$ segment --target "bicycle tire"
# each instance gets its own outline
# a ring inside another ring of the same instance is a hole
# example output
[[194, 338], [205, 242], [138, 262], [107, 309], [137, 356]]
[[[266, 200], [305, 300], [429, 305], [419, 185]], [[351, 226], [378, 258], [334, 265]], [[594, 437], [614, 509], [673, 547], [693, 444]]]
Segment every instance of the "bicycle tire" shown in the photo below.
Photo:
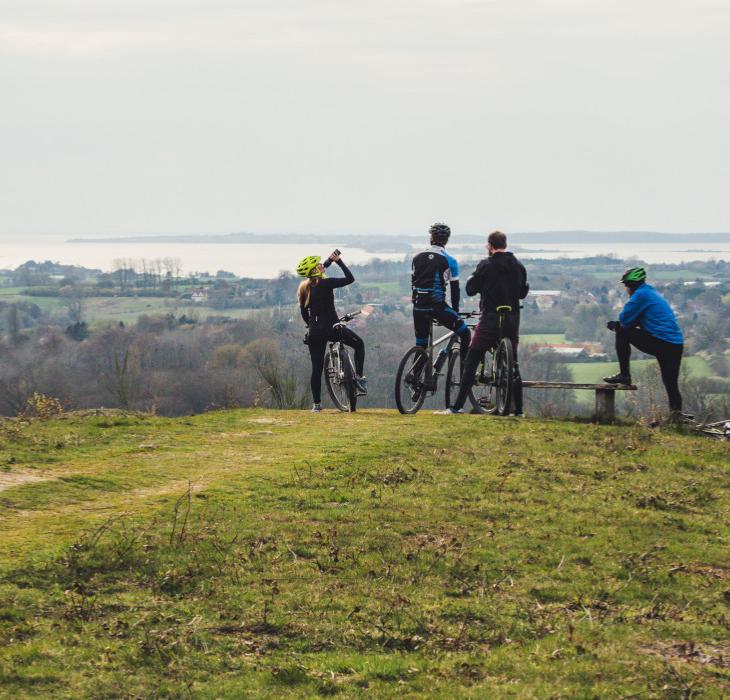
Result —
[[350, 412], [349, 394], [347, 387], [344, 382], [344, 376], [340, 376], [342, 371], [335, 364], [335, 355], [337, 355], [340, 363], [342, 363], [342, 354], [336, 349], [331, 346], [327, 348], [325, 362], [325, 382], [328, 392], [333, 403], [337, 409], [343, 412]]
[[[401, 359], [396, 375], [395, 388], [395, 399], [397, 407], [400, 413], [410, 415], [415, 414], [422, 406], [427, 394], [427, 388], [423, 379], [424, 371], [428, 362], [428, 354], [425, 349], [419, 346], [412, 346]], [[418, 363], [418, 370], [414, 376], [413, 372], [414, 366]]]
[[343, 346], [341, 352], [344, 357], [343, 370], [344, 378], [343, 380], [348, 398], [349, 404], [349, 412], [355, 412], [357, 403], [357, 391], [356, 374], [350, 354]]
[[[446, 376], [445, 403], [446, 408], [450, 408], [456, 399], [458, 394], [461, 381], [461, 373], [460, 352], [458, 348], [452, 348], [449, 355], [447, 372]], [[478, 406], [473, 391], [473, 386], [467, 395], [470, 402], [478, 411]], [[460, 362], [457, 369], [457, 361]]]
[[475, 381], [472, 388], [473, 404], [475, 411], [481, 414], [488, 415], [493, 415], [497, 412], [496, 397], [496, 389], [494, 381], [494, 373], [493, 369], [494, 357], [492, 352], [486, 351], [484, 358], [484, 363], [482, 371], [475, 377]]
[[513, 350], [511, 341], [507, 338], [502, 338], [497, 347], [495, 354], [495, 369], [494, 374], [495, 378], [496, 400], [496, 414], [506, 416], [510, 412], [513, 394], [512, 390], [513, 386], [514, 362]]

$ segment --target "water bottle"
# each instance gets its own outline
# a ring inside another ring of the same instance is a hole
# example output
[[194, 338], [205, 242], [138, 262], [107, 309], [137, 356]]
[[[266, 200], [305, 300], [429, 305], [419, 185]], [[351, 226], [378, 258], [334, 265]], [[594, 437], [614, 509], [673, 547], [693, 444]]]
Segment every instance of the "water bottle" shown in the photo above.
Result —
[[[331, 265], [333, 261], [328, 257], [323, 264], [323, 266], [325, 269]], [[339, 256], [341, 254], [339, 249], [335, 249], [332, 254], [333, 255], [337, 255]]]
[[438, 373], [442, 367], [447, 357], [448, 352], [447, 348], [442, 348], [439, 352], [436, 361], [434, 365], [434, 372]]

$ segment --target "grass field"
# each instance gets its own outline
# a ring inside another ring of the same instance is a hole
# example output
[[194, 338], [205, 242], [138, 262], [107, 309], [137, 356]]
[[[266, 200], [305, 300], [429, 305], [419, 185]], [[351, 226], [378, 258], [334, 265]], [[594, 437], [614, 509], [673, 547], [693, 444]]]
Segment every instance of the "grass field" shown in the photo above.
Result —
[[[702, 272], [690, 269], [662, 270], [652, 270], [651, 266], [647, 266], [647, 271], [650, 278], [656, 280], [663, 282], [680, 281], [712, 280], [713, 276], [708, 272]], [[594, 267], [586, 270], [586, 274], [594, 278], [599, 279], [616, 280], [617, 276], [615, 271], [596, 271]]]
[[401, 284], [396, 281], [388, 282], [382, 281], [384, 282], [358, 282], [359, 286], [366, 288], [375, 288], [380, 290], [385, 294], [393, 295], [394, 296], [400, 294], [410, 294], [410, 289], [406, 288], [404, 291]]
[[[598, 381], [607, 374], [615, 374], [618, 370], [618, 362], [602, 362], [600, 363], [567, 363], [573, 374], [574, 381], [581, 383], [589, 383]], [[687, 370], [690, 376], [706, 377], [711, 375], [711, 370], [707, 362], [703, 357], [685, 357], [681, 363]], [[632, 372], [637, 374], [653, 363], [657, 362], [653, 359], [631, 361]]]
[[564, 333], [557, 333], [555, 334], [526, 334], [520, 336], [520, 342], [524, 344], [560, 344], [566, 342], [565, 335]]
[[[133, 324], [140, 315], [161, 315], [172, 313], [179, 317], [184, 314], [202, 319], [212, 316], [226, 316], [234, 318], [248, 318], [257, 311], [253, 309], [232, 309], [218, 310], [169, 298], [141, 297], [91, 297], [84, 300], [84, 318], [91, 326], [106, 322]], [[23, 289], [8, 288], [0, 290], [0, 300], [10, 303], [23, 302], [36, 304], [46, 312], [64, 313], [63, 299], [56, 297], [39, 297], [20, 294]]]
[[30, 425], [6, 421], [0, 429], [0, 688], [0, 697], [104, 698], [163, 697], [225, 698], [348, 697], [720, 698], [730, 693], [728, 669], [728, 446], [668, 431], [466, 416], [440, 419], [426, 413], [409, 419], [383, 410], [348, 415], [246, 410], [214, 413], [177, 420], [118, 415], [70, 416]]

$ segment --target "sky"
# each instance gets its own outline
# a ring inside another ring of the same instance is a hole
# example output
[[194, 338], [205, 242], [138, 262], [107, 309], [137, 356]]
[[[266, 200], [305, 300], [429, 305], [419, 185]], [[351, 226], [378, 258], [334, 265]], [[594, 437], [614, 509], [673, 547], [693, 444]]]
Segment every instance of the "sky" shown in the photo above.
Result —
[[415, 233], [440, 219], [462, 232], [566, 230], [730, 231], [730, 2], [726, 0], [228, 0], [0, 0], [0, 243], [25, 237], [226, 232]]

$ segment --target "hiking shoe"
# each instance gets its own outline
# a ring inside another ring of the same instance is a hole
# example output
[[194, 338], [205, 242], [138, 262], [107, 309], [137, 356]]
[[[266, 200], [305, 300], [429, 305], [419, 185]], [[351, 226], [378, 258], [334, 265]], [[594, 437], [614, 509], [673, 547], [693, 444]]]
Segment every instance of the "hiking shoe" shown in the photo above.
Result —
[[457, 410], [451, 407], [446, 408], [446, 409], [432, 412], [435, 415], [457, 415], [465, 413], [463, 409], [459, 409]]
[[311, 412], [320, 412], [322, 411], [321, 404], [316, 404], [315, 402], [312, 407]]
[[617, 385], [631, 385], [631, 375], [624, 375], [619, 372], [615, 375], [602, 378], [605, 383]]

